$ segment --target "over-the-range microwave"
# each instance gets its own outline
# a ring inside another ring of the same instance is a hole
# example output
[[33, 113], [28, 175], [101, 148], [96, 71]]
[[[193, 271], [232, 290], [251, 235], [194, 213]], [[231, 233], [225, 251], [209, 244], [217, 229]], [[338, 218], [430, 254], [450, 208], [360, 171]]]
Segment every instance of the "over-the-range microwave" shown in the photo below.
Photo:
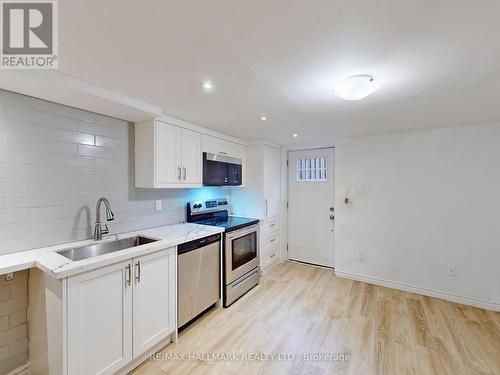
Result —
[[242, 184], [242, 159], [217, 154], [204, 152], [203, 155], [203, 185], [210, 186], [237, 186]]

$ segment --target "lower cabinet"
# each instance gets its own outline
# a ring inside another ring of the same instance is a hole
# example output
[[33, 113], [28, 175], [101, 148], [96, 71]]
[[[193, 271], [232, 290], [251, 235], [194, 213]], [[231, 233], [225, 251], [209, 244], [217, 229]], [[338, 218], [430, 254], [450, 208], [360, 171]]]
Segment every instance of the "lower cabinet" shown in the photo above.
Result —
[[134, 260], [133, 310], [133, 355], [134, 359], [164, 339], [174, 331], [176, 327], [175, 317], [176, 307], [176, 263], [175, 256], [160, 252], [151, 254]]
[[132, 288], [125, 283], [128, 273], [129, 262], [124, 262], [79, 275], [68, 279], [67, 322], [67, 342], [68, 374], [75, 375], [104, 374], [112, 374], [132, 360]]
[[265, 218], [261, 221], [260, 247], [261, 251], [260, 262], [261, 270], [264, 271], [280, 259], [280, 242], [281, 234], [278, 215], [273, 217]]
[[72, 277], [67, 279], [67, 373], [73, 375], [112, 374], [132, 361], [175, 331], [176, 287], [176, 253], [171, 249], [167, 249]]

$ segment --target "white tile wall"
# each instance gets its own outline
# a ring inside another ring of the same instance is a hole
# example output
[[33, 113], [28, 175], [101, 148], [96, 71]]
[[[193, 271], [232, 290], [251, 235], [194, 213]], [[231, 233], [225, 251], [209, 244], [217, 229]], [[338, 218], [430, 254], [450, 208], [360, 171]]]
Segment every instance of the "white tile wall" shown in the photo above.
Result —
[[[117, 220], [108, 224], [112, 234], [179, 222], [185, 220], [185, 205], [188, 200], [230, 195], [230, 190], [223, 188], [181, 189], [134, 189], [134, 151], [133, 126], [124, 121], [5, 91], [0, 90], [0, 255], [32, 248], [90, 238], [95, 217], [95, 203], [101, 195], [109, 198]], [[158, 198], [163, 201], [163, 211], [155, 211], [155, 202]]]

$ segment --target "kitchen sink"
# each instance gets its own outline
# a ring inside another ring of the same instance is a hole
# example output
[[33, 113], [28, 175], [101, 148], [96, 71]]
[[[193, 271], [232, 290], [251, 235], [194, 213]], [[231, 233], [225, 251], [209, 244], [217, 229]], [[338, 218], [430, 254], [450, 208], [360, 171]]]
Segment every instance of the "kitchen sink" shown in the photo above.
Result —
[[135, 237], [127, 238], [99, 243], [65, 250], [59, 251], [57, 253], [71, 260], [76, 261], [86, 259], [105, 254], [130, 248], [158, 241], [158, 239], [142, 236], [137, 236]]

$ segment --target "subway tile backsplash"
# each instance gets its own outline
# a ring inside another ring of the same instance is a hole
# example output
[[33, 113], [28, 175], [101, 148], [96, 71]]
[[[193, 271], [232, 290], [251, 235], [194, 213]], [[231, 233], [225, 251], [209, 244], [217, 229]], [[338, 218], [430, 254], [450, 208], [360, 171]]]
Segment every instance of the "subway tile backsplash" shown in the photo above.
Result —
[[[89, 238], [95, 218], [95, 205], [98, 198], [104, 196], [109, 198], [116, 217], [115, 221], [108, 223], [112, 234], [180, 222], [185, 219], [185, 205], [188, 200], [230, 195], [230, 190], [225, 188], [181, 189], [135, 189], [134, 184], [134, 139], [133, 125], [124, 121], [10, 92], [0, 90], [0, 255], [23, 250]], [[163, 210], [155, 211], [155, 200], [163, 200]]]

